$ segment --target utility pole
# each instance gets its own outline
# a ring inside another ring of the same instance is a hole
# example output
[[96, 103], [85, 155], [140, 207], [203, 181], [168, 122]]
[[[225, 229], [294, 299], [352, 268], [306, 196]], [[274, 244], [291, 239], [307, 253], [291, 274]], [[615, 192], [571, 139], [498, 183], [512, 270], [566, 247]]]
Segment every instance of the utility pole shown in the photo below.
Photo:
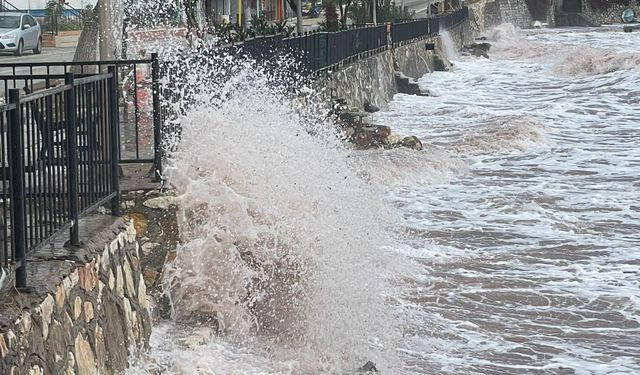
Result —
[[302, 0], [297, 0], [296, 12], [297, 14], [297, 31], [298, 35], [302, 35], [304, 32], [303, 20], [302, 15]]

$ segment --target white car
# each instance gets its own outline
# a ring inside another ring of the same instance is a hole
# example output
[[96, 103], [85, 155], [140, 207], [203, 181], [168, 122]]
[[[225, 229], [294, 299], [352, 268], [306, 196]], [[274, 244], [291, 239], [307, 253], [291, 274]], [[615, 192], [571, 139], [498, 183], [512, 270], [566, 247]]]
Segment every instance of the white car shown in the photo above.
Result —
[[0, 52], [12, 52], [17, 56], [22, 55], [25, 50], [31, 50], [36, 54], [42, 53], [42, 41], [41, 28], [36, 19], [28, 14], [13, 12], [2, 12], [0, 15]]

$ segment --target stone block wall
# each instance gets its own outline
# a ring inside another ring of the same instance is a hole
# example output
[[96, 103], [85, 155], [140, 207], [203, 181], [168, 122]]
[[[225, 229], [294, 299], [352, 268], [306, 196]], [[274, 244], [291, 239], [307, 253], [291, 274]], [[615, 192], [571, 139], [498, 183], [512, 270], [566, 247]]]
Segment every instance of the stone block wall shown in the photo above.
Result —
[[147, 306], [146, 286], [142, 277], [135, 229], [131, 222], [126, 223], [120, 218], [99, 233], [93, 233], [92, 238], [80, 251], [85, 261], [65, 259], [34, 260], [29, 264], [30, 282], [34, 285], [32, 293], [27, 294], [15, 292], [9, 296], [2, 296], [3, 304], [0, 308], [0, 373], [9, 375], [30, 374], [113, 374], [122, 373], [128, 365], [130, 356], [137, 350], [147, 348], [151, 329], [150, 315]]
[[427, 50], [425, 46], [429, 39], [417, 42], [408, 44], [398, 47], [394, 51], [394, 55], [397, 66], [402, 73], [407, 76], [416, 79], [420, 78], [425, 74], [434, 71], [434, 56], [435, 52], [431, 50]]
[[468, 2], [469, 11], [470, 25], [474, 33], [478, 34], [502, 23], [502, 18], [500, 14], [499, 6], [497, 0], [477, 0], [472, 2]]
[[[470, 23], [474, 33], [481, 33], [493, 27], [503, 23], [510, 23], [519, 28], [531, 28], [533, 24], [533, 20], [528, 6], [525, 0], [474, 0], [466, 3], [470, 10]], [[545, 22], [548, 20], [540, 20]]]
[[533, 21], [528, 8], [524, 0], [497, 0], [501, 18], [503, 23], [510, 23], [519, 28], [531, 28]]
[[[347, 99], [350, 106], [361, 109], [365, 108], [363, 103], [368, 102], [380, 108], [384, 108], [397, 92], [396, 81], [396, 72], [401, 72], [406, 76], [417, 79], [434, 70], [434, 58], [436, 54], [443, 56], [441, 39], [437, 36], [433, 41], [437, 47], [435, 51], [426, 50], [427, 39], [413, 42], [348, 65], [319, 80], [319, 85], [327, 94], [332, 93], [335, 97]], [[473, 31], [468, 20], [448, 30], [452, 38], [456, 48], [461, 49], [463, 45], [469, 45], [472, 41]]]
[[393, 55], [391, 51], [387, 50], [371, 57], [348, 65], [332, 73], [324, 79], [320, 80], [320, 84], [327, 92], [327, 94], [332, 93], [335, 97], [348, 99], [349, 105], [362, 109], [364, 106], [364, 102], [368, 102], [380, 108], [384, 108], [396, 92]]
[[595, 23], [600, 25], [609, 24], [617, 24], [622, 23], [621, 14], [628, 8], [630, 8], [634, 10], [636, 14], [636, 18], [640, 18], [640, 2], [636, 0], [631, 0], [628, 6], [621, 4], [614, 3], [600, 9], [594, 9], [591, 5], [589, 0], [583, 0], [582, 4], [583, 14], [590, 20]]

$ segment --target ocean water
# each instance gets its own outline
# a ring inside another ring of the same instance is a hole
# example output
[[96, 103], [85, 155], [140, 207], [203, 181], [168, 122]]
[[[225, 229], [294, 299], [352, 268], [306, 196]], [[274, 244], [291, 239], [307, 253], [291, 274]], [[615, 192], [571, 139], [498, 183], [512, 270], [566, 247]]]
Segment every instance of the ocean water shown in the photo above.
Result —
[[183, 140], [171, 157], [169, 176], [178, 194], [183, 241], [176, 260], [163, 279], [173, 303], [173, 318], [154, 327], [151, 353], [135, 361], [129, 374], [349, 374], [371, 360], [384, 374], [640, 374], [640, 33], [622, 33], [620, 29], [546, 30], [524, 33], [504, 25], [488, 35], [493, 46], [489, 59], [457, 55], [452, 72], [437, 72], [421, 77], [419, 84], [435, 94], [432, 98], [396, 95], [388, 110], [375, 115], [376, 123], [388, 125], [398, 133], [421, 137], [426, 150], [353, 151], [325, 130], [324, 120], [308, 115], [276, 89], [268, 89], [261, 74], [239, 67], [233, 81], [205, 99], [182, 119]]

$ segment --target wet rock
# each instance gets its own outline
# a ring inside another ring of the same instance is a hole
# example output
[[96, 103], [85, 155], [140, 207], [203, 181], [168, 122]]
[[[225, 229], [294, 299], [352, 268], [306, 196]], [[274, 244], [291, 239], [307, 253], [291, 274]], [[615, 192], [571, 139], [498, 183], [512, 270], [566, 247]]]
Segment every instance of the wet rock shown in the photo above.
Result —
[[422, 150], [423, 147], [421, 141], [415, 136], [408, 136], [410, 137], [405, 137], [402, 141], [402, 146], [410, 148], [415, 150], [418, 151]]
[[4, 358], [8, 355], [9, 351], [7, 347], [6, 340], [5, 342], [4, 334], [0, 334], [0, 357]]
[[489, 57], [488, 53], [491, 47], [491, 44], [485, 42], [483, 43], [473, 43], [465, 48], [464, 51], [474, 56], [478, 57], [482, 57], [489, 58]]
[[124, 297], [124, 278], [122, 270], [122, 267], [118, 266], [116, 270], [115, 285], [116, 283], [116, 292], [117, 296], [121, 298]]
[[105, 346], [105, 342], [103, 330], [100, 326], [96, 326], [95, 335], [95, 348], [97, 364], [97, 367], [100, 374], [107, 374], [108, 370], [106, 361], [107, 355], [107, 351]]
[[135, 206], [135, 201], [131, 200], [128, 200], [121, 202], [121, 208], [124, 210], [131, 208]]
[[190, 348], [194, 348], [206, 344], [210, 339], [214, 332], [211, 328], [206, 327], [202, 327], [192, 332], [191, 336], [185, 338], [183, 342], [186, 347]]
[[66, 297], [66, 293], [64, 289], [63, 285], [59, 285], [56, 289], [55, 296], [55, 302], [58, 309], [58, 310], [62, 311], [64, 307], [64, 305]]
[[361, 125], [367, 121], [364, 119], [370, 117], [369, 113], [364, 112], [352, 111], [347, 112], [343, 112], [339, 114], [338, 118], [342, 121], [349, 126], [356, 126]]
[[124, 321], [125, 313], [122, 304], [117, 304], [112, 293], [106, 293], [106, 300], [104, 304], [104, 314], [105, 318], [103, 328], [104, 332], [108, 332], [104, 336], [105, 346], [108, 350], [108, 354], [107, 363], [109, 363], [112, 371], [119, 373], [124, 371], [128, 364], [128, 341], [125, 336], [125, 330], [126, 324]]
[[85, 318], [85, 322], [90, 322], [94, 317], [94, 308], [92, 303], [88, 301], [84, 302], [83, 306]]
[[125, 259], [124, 261], [123, 270], [125, 280], [126, 290], [129, 296], [135, 296], [136, 294], [135, 286], [133, 276], [132, 269], [128, 260], [129, 259]]
[[78, 335], [75, 341], [75, 358], [77, 365], [79, 374], [97, 374], [97, 369], [94, 354], [89, 343], [81, 334]]
[[74, 321], [76, 318], [77, 320], [80, 315], [82, 311], [82, 301], [80, 297], [78, 296], [77, 295], [74, 301], [74, 311], [73, 309]]
[[448, 71], [448, 65], [442, 57], [437, 54], [433, 56], [434, 60], [434, 71]]
[[[133, 222], [134, 227], [138, 236], [143, 236], [147, 233], [149, 224], [149, 219], [143, 214], [138, 212], [128, 213], [128, 216]], [[158, 204], [158, 202], [154, 202], [151, 204]]]
[[153, 250], [160, 247], [160, 244], [152, 242], [145, 242], [141, 247], [142, 251], [145, 256], [150, 254], [154, 251]]
[[358, 368], [357, 372], [377, 372], [377, 369], [375, 363], [368, 361], [362, 367]]
[[155, 285], [156, 279], [157, 281], [158, 272], [157, 270], [151, 267], [146, 267], [143, 271], [143, 278], [147, 288], [150, 288]]
[[420, 88], [418, 83], [413, 79], [409, 77], [405, 76], [399, 73], [396, 77], [396, 83], [398, 92], [410, 95], [423, 96], [430, 96], [429, 92], [425, 91]]
[[43, 339], [46, 340], [48, 336], [49, 330], [49, 325], [51, 322], [51, 318], [54, 308], [54, 298], [49, 294], [40, 306], [40, 314], [42, 318]]
[[367, 101], [364, 104], [364, 108], [365, 112], [372, 113], [374, 113], [380, 111], [380, 110], [381, 109]]
[[75, 370], [74, 372], [75, 364], [75, 357], [73, 353], [69, 351], [68, 355], [67, 368], [64, 374], [67, 375], [75, 375]]
[[146, 207], [153, 209], [159, 209], [168, 210], [171, 205], [175, 205], [175, 197], [171, 196], [160, 196], [162, 197], [157, 197], [146, 200], [143, 204]]
[[375, 125], [373, 126], [366, 126], [354, 128], [354, 133], [350, 136], [349, 140], [353, 143], [362, 148], [380, 147], [386, 143], [386, 139], [389, 135], [391, 133], [390, 128], [386, 126]]
[[88, 264], [84, 267], [78, 268], [78, 278], [80, 287], [84, 290], [88, 292], [92, 291], [95, 286], [97, 282], [98, 278], [95, 268], [96, 261], [95, 258], [92, 262]]

